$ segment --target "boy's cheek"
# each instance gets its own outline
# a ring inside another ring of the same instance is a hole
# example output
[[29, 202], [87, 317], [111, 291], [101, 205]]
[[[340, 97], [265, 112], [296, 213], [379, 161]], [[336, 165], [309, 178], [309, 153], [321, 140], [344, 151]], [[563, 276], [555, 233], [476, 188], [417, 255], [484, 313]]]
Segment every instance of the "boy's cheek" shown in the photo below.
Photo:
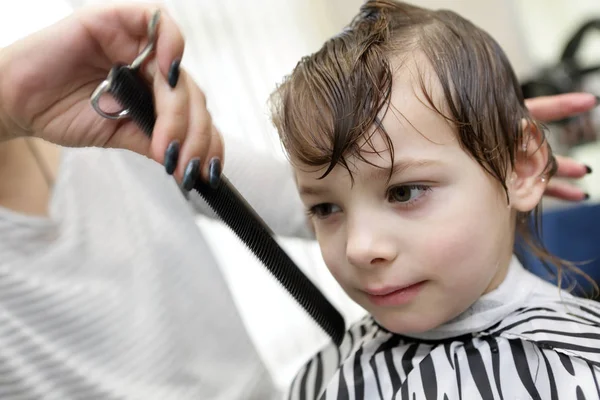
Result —
[[442, 280], [445, 287], [458, 287], [471, 288], [476, 291], [479, 286], [487, 285], [490, 275], [494, 274], [496, 268], [492, 260], [498, 259], [504, 249], [502, 242], [502, 233], [498, 229], [493, 216], [481, 217], [476, 220], [472, 218], [452, 219], [453, 223], [441, 224], [439, 229], [430, 231], [427, 235], [421, 235], [420, 245], [416, 256], [421, 258], [422, 265], [427, 266], [433, 279], [438, 278]]
[[346, 263], [346, 259], [345, 248], [341, 246], [336, 246], [332, 244], [319, 243], [320, 245], [322, 257], [327, 267], [332, 275], [341, 286], [344, 287], [347, 280], [347, 275], [350, 271]]
[[335, 278], [339, 276], [342, 269], [342, 265], [345, 258], [343, 254], [339, 252], [333, 251], [330, 249], [325, 249], [321, 245], [321, 251], [323, 259], [327, 267]]

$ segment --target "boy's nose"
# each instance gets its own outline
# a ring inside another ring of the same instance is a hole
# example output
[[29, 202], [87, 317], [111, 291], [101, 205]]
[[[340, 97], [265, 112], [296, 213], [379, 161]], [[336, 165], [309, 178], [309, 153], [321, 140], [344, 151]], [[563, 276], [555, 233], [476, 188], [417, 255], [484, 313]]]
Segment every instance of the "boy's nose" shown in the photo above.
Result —
[[397, 248], [395, 242], [391, 236], [385, 233], [381, 226], [375, 221], [372, 218], [370, 222], [354, 223], [352, 227], [349, 226], [346, 247], [346, 253], [348, 261], [353, 265], [360, 268], [371, 268], [379, 266], [385, 266], [394, 261], [397, 255]]

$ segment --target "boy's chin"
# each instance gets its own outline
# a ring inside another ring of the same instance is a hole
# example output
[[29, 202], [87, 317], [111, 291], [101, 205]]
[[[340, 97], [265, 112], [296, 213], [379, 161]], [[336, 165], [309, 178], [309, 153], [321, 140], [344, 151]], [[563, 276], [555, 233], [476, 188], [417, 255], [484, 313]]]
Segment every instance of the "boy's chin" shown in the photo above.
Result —
[[397, 307], [378, 307], [371, 304], [367, 304], [363, 303], [366, 309], [373, 317], [378, 324], [390, 332], [401, 335], [417, 337], [423, 333], [433, 331], [448, 323], [453, 321], [469, 308], [471, 302], [464, 303], [456, 302], [446, 298], [434, 298], [434, 294], [427, 296], [418, 298], [414, 301], [403, 306]]

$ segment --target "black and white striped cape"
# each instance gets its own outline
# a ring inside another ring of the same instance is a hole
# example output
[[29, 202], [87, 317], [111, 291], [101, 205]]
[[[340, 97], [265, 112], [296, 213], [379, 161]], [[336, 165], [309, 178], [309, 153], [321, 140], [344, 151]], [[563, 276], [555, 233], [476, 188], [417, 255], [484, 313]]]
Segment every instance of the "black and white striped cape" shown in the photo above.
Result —
[[370, 317], [366, 317], [351, 327], [340, 347], [330, 346], [321, 351], [304, 366], [293, 382], [289, 395], [290, 400], [311, 399], [346, 399], [355, 400], [390, 399], [463, 400], [484, 399], [550, 399], [600, 399], [600, 304], [589, 300], [579, 299], [565, 293], [550, 299], [539, 296], [525, 306], [516, 310], [488, 329], [469, 335], [434, 341], [418, 340], [390, 333], [382, 328]]

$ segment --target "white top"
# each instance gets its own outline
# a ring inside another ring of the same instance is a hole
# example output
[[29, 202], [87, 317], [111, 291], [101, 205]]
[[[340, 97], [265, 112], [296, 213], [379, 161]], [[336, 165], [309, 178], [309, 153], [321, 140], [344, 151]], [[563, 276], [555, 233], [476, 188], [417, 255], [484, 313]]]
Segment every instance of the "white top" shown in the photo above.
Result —
[[[187, 203], [173, 179], [157, 163], [125, 151], [90, 149], [66, 149], [64, 153], [51, 201], [50, 218], [29, 217], [0, 208], [0, 399], [223, 399], [269, 399], [276, 395], [274, 386], [244, 327], [221, 272], [194, 220], [194, 211]], [[308, 236], [301, 206], [288, 170], [284, 165], [249, 153], [247, 149], [228, 142], [225, 173], [277, 233]], [[191, 197], [198, 210], [203, 210], [202, 202], [196, 194]]]
[[497, 289], [482, 297], [462, 315], [432, 331], [415, 338], [390, 333], [380, 326], [369, 316], [351, 327], [340, 347], [328, 346], [312, 358], [297, 375], [289, 394], [291, 399], [469, 399], [599, 399], [600, 393], [600, 305], [596, 302], [575, 297], [527, 272], [514, 257], [506, 279]]

